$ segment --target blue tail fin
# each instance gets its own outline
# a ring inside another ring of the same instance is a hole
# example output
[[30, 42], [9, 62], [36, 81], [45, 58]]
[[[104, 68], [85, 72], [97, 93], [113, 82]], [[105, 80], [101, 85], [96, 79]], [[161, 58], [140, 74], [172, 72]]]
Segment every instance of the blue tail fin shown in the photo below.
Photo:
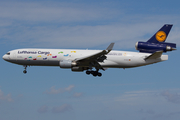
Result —
[[138, 52], [142, 52], [153, 53], [157, 51], [161, 51], [165, 52], [169, 51], [176, 50], [175, 47], [176, 49], [176, 44], [174, 43], [169, 43], [165, 42], [168, 35], [173, 25], [169, 24], [166, 24], [158, 31], [146, 42], [137, 42], [135, 46], [136, 49], [140, 51]]
[[162, 28], [153, 35], [147, 42], [150, 43], [154, 43], [165, 42], [166, 39], [173, 25], [169, 24], [165, 24]]

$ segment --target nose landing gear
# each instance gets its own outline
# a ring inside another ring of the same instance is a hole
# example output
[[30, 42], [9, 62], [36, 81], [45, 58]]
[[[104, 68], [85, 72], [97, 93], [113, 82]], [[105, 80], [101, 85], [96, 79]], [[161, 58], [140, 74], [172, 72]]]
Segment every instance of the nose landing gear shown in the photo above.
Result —
[[27, 69], [26, 71], [27, 65], [24, 65], [24, 69], [26, 69], [22, 72], [25, 74], [27, 73]]

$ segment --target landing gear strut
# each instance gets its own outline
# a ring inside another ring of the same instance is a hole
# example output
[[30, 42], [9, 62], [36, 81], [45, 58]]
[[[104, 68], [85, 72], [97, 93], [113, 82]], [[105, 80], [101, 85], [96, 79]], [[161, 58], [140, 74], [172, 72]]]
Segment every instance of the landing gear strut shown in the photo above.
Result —
[[24, 69], [26, 69], [22, 72], [25, 74], [28, 72], [26, 71], [27, 65], [24, 65]]

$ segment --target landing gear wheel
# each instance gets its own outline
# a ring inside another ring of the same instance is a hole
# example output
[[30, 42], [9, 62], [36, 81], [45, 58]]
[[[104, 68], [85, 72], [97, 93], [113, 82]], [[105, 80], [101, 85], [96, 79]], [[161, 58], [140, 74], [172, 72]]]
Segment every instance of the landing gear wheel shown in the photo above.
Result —
[[98, 76], [101, 77], [102, 75], [102, 73], [98, 73]]
[[98, 74], [99, 73], [95, 71], [93, 74], [94, 77], [95, 75], [95, 78]]
[[95, 77], [98, 75], [94, 74], [92, 75]]
[[86, 74], [89, 75], [90, 75], [91, 71], [86, 71]]
[[28, 72], [25, 70], [22, 72], [25, 74]]
[[86, 73], [88, 75], [92, 74], [95, 78], [97, 76], [101, 77], [102, 75], [102, 73], [98, 72], [99, 70], [100, 69], [96, 69], [96, 71], [94, 71], [91, 69], [89, 70], [87, 70]]

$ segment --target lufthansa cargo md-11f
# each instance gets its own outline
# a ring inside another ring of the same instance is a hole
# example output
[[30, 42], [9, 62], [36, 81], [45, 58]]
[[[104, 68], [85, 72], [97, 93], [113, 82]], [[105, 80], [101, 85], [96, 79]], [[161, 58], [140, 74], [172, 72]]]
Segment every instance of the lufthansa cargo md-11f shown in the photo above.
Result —
[[[176, 46], [177, 45], [173, 43], [169, 43], [165, 42], [166, 39], [172, 27], [172, 25], [170, 24], [166, 24], [157, 32], [146, 42], [137, 42], [135, 46], [135, 48], [140, 52], [136, 52], [120, 51], [112, 50], [115, 43], [111, 43], [105, 50], [89, 50], [67, 49], [36, 49], [32, 48], [28, 49], [18, 49], [10, 51], [3, 56], [3, 59], [6, 61], [17, 64], [22, 65], [26, 68], [25, 69], [22, 73], [27, 73], [26, 69], [28, 65], [29, 66], [60, 66], [60, 68], [68, 68], [76, 72], [81, 72], [86, 71], [86, 74], [91, 74], [94, 76], [102, 76], [102, 74], [98, 71], [100, 70], [104, 70], [108, 68], [129, 68], [142, 66], [151, 64], [163, 61], [168, 60], [168, 55], [162, 55], [163, 51], [164, 52], [175, 50]], [[95, 68], [95, 70], [92, 69]]]

